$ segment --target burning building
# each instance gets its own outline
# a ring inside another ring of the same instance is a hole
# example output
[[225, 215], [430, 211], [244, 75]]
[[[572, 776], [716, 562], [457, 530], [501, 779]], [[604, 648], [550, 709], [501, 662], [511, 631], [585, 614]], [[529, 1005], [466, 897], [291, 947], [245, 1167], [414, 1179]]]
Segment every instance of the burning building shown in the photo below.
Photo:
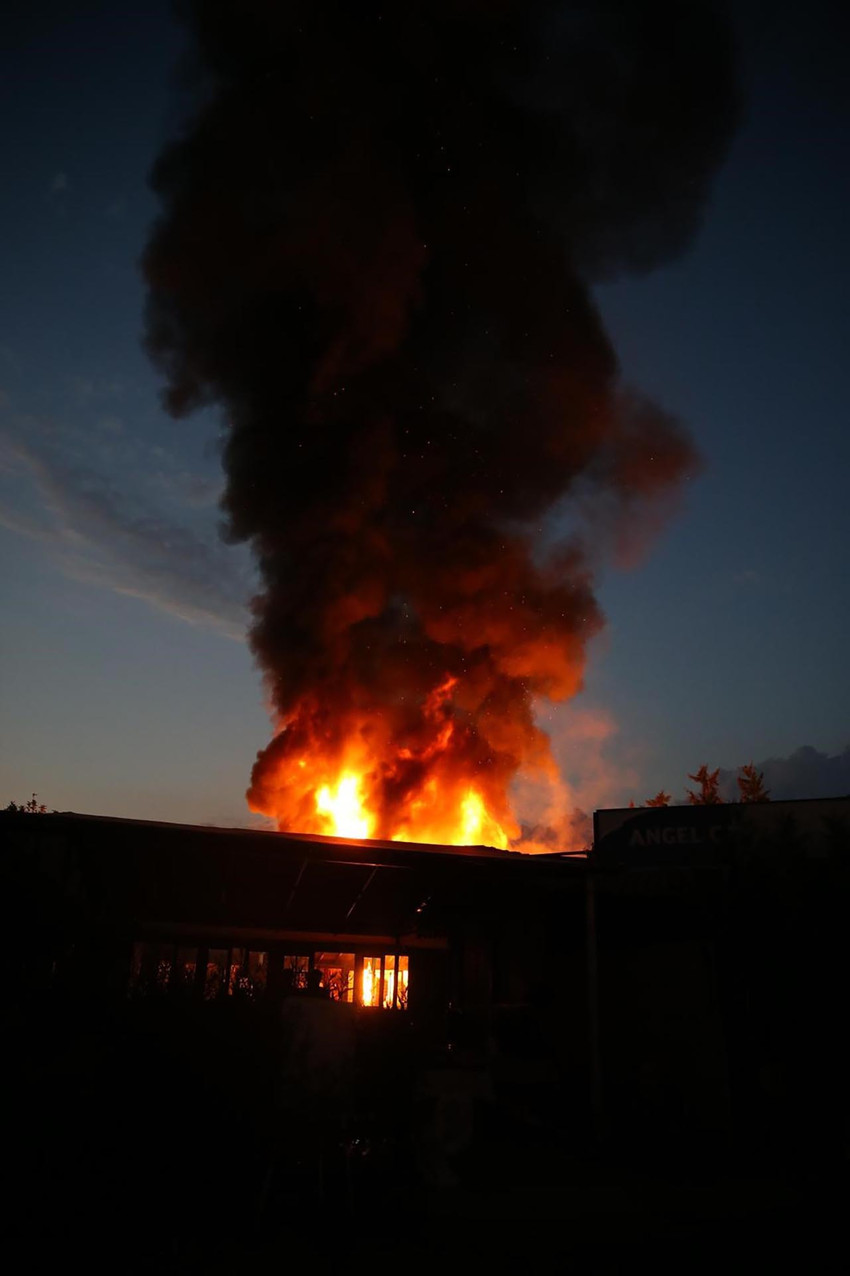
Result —
[[[82, 1217], [87, 1244], [108, 1216], [126, 1220], [126, 1236], [163, 1228], [170, 1245], [183, 1228], [210, 1230], [210, 1190], [228, 1206], [212, 1229], [217, 1245], [228, 1216], [255, 1221], [276, 1139], [287, 1149], [279, 1207], [290, 1238], [293, 1209], [312, 1211], [318, 1189], [304, 1167], [305, 1120], [332, 1122], [333, 1148], [370, 1154], [320, 1189], [320, 1218], [332, 1217], [344, 1244], [415, 1220], [424, 1185], [473, 1172], [495, 1192], [515, 1183], [519, 1156], [529, 1183], [551, 1192], [565, 1161], [593, 1147], [659, 1174], [744, 1164], [829, 1175], [845, 1154], [847, 1125], [843, 918], [850, 833], [850, 801], [597, 811], [595, 844], [585, 856], [531, 856], [484, 847], [447, 847], [181, 826], [69, 814], [0, 813], [0, 871], [7, 952], [4, 981], [13, 1093], [27, 1115], [26, 1138], [10, 1147], [25, 1218], [30, 1198], [51, 1202], [42, 1230], [56, 1227], [59, 1247]], [[278, 1112], [282, 1024], [302, 1028], [320, 1010], [322, 1059], [308, 1053], [309, 1076], [287, 1077], [289, 1103]]]
[[225, 999], [272, 1005], [313, 987], [341, 1006], [398, 1012], [435, 1041], [445, 1041], [448, 1007], [484, 1014], [493, 997], [520, 1000], [540, 977], [546, 892], [554, 889], [577, 950], [581, 951], [582, 875], [578, 864], [555, 857], [534, 858], [486, 847], [457, 848], [172, 825], [75, 815], [56, 815], [44, 820], [4, 817], [13, 853], [4, 865], [28, 925], [42, 926], [46, 941], [33, 979], [86, 987], [90, 960], [94, 986], [139, 997], [165, 995], [204, 1003]]
[[[181, 826], [74, 815], [3, 814], [3, 899], [16, 964], [10, 987], [26, 1007], [58, 995], [77, 1005], [168, 1005], [183, 1015], [217, 1016], [224, 1006], [272, 1025], [285, 1002], [318, 993], [349, 1022], [376, 1075], [397, 1065], [399, 1048], [414, 1070], [439, 1064], [492, 1069], [502, 1101], [510, 1094], [554, 1120], [568, 1111], [573, 1139], [604, 1121], [623, 1140], [652, 1137], [659, 1147], [680, 1140], [682, 1154], [728, 1143], [777, 1119], [785, 1133], [800, 1114], [814, 1067], [824, 1104], [838, 1104], [843, 1047], [836, 1011], [845, 977], [840, 942], [850, 823], [849, 799], [740, 806], [647, 808], [596, 812], [596, 842], [585, 856], [531, 856], [484, 847], [455, 848]], [[233, 1031], [245, 1034], [247, 1019], [236, 1018]]]

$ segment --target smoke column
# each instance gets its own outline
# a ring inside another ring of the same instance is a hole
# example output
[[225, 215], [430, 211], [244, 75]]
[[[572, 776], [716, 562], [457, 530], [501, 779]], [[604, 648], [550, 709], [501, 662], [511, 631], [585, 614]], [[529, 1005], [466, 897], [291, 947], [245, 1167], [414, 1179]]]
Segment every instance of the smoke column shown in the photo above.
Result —
[[637, 534], [696, 461], [679, 423], [621, 383], [616, 358], [589, 293], [593, 281], [667, 262], [690, 243], [736, 120], [736, 96], [729, 33], [713, 7], [693, 0], [559, 4], [530, 0], [445, 0], [379, 4], [348, 0], [199, 0], [182, 8], [193, 34], [195, 103], [181, 135], [164, 149], [151, 178], [163, 208], [143, 256], [148, 292], [146, 345], [165, 378], [167, 408], [178, 417], [205, 403], [221, 404], [227, 421], [225, 510], [228, 537], [251, 542], [263, 578], [250, 637], [274, 707], [275, 735], [254, 766], [248, 802], [300, 831], [335, 831], [323, 812], [347, 773], [370, 817], [355, 830], [373, 836], [509, 842], [519, 833], [507, 790], [516, 774], [553, 768], [546, 735], [533, 722], [534, 698], [564, 700], [581, 688], [588, 642], [602, 624], [590, 574], [605, 536]]

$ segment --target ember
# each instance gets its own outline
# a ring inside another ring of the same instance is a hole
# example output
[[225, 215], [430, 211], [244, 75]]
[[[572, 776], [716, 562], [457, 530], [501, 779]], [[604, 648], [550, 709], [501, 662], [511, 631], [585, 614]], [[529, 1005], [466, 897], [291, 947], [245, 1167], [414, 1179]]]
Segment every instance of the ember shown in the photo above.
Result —
[[161, 157], [152, 180], [165, 208], [144, 258], [149, 289], [148, 348], [168, 376], [167, 405], [176, 416], [210, 400], [225, 405], [228, 534], [252, 543], [263, 579], [250, 640], [267, 680], [275, 735], [255, 763], [247, 800], [285, 830], [444, 843], [512, 844], [521, 832], [511, 786], [519, 774], [554, 775], [549, 742], [534, 720], [535, 703], [564, 701], [581, 690], [588, 644], [603, 624], [591, 577], [606, 549], [636, 543], [696, 460], [678, 422], [624, 385], [589, 289], [593, 279], [662, 262], [686, 246], [735, 119], [728, 36], [710, 6], [627, 0], [578, 7], [527, 0], [488, 5], [414, 0], [376, 12], [348, 2], [286, 3], [192, 6], [205, 65], [202, 101], [185, 132]]

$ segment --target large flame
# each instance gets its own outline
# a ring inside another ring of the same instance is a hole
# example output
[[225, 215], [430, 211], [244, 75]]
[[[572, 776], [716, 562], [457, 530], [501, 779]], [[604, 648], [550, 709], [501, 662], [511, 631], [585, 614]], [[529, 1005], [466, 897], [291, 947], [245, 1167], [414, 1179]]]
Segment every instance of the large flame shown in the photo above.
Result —
[[482, 758], [479, 738], [469, 724], [464, 724], [453, 699], [459, 679], [446, 675], [426, 694], [417, 738], [403, 743], [381, 728], [380, 716], [356, 715], [346, 724], [337, 722], [329, 739], [325, 717], [305, 701], [263, 757], [250, 796], [252, 807], [274, 817], [281, 829], [338, 836], [352, 839], [377, 838], [454, 845], [482, 844], [503, 848], [520, 832], [506, 796], [504, 770]]
[[348, 771], [343, 774], [334, 788], [326, 784], [316, 794], [316, 810], [320, 816], [330, 821], [332, 833], [338, 836], [357, 839], [369, 838], [374, 821], [363, 804], [361, 775]]

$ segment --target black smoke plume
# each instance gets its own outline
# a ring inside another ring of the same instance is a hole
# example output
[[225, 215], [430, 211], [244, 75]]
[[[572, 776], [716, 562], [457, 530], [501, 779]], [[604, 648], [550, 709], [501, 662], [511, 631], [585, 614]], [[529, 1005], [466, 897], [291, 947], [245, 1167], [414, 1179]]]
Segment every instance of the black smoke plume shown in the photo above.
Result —
[[576, 503], [602, 511], [609, 526], [639, 528], [651, 505], [695, 466], [691, 444], [674, 419], [621, 384], [616, 358], [589, 292], [592, 281], [666, 262], [690, 243], [735, 122], [736, 102], [729, 31], [713, 6], [692, 0], [549, 3], [544, 0], [444, 0], [371, 3], [360, 0], [198, 0], [182, 7], [195, 39], [197, 101], [183, 132], [158, 159], [151, 180], [163, 206], [145, 253], [148, 350], [166, 377], [166, 406], [177, 417], [210, 402], [225, 409], [226, 534], [253, 545], [264, 583], [250, 636], [277, 714], [277, 735], [256, 763], [249, 800], [294, 827], [315, 825], [315, 795], [293, 780], [293, 763], [307, 754], [343, 758], [354, 733], [372, 761], [369, 783], [379, 837], [410, 829], [410, 804], [428, 778], [436, 736], [452, 728], [453, 765], [474, 776], [496, 819], [515, 832], [506, 790], [518, 768], [549, 765], [547, 743], [531, 716], [534, 696], [564, 698], [580, 688], [587, 641], [602, 624], [589, 577], [593, 546], [575, 532], [559, 542], [557, 513]]

